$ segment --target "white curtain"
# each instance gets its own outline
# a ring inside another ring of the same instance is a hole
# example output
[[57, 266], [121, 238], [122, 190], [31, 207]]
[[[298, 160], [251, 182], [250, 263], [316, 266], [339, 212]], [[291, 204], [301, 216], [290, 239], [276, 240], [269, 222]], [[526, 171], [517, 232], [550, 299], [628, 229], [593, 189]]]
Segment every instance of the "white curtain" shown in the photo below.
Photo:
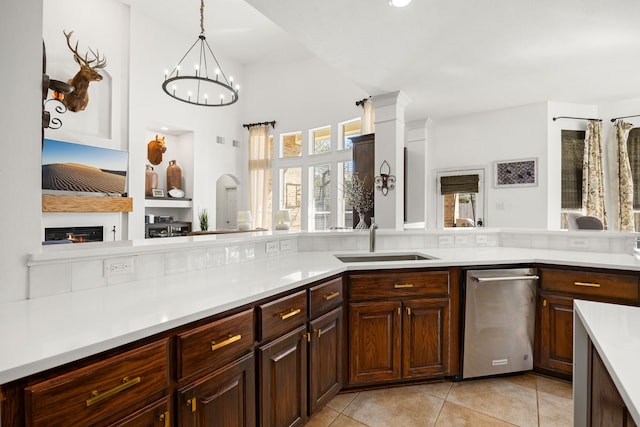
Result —
[[601, 220], [605, 229], [607, 229], [607, 222], [605, 209], [604, 194], [603, 152], [602, 147], [602, 122], [593, 120], [588, 123], [586, 132], [585, 149], [583, 168], [583, 202], [585, 206], [586, 215], [597, 217]]
[[364, 102], [363, 106], [362, 129], [361, 133], [364, 135], [368, 134], [375, 133], [375, 111], [373, 102], [369, 99]]
[[249, 133], [249, 208], [252, 214], [254, 222], [254, 228], [271, 228], [271, 149], [269, 141], [268, 125], [252, 126]]
[[634, 231], [633, 196], [634, 191], [632, 174], [628, 152], [627, 142], [629, 131], [634, 125], [618, 119], [615, 126], [617, 145], [617, 166], [618, 188], [619, 207], [618, 214], [618, 226], [620, 231]]

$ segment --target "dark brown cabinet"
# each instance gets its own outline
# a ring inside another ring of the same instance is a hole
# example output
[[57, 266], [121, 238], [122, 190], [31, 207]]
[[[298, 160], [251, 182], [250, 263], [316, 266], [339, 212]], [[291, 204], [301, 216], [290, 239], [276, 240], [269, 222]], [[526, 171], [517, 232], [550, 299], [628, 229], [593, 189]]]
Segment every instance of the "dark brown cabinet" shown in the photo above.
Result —
[[309, 338], [305, 324], [284, 335], [260, 347], [258, 351], [260, 377], [259, 386], [260, 425], [267, 427], [301, 426], [307, 421], [307, 342]]
[[[374, 177], [376, 176], [375, 167], [375, 134], [367, 134], [350, 138], [353, 144], [352, 152], [353, 164], [353, 173], [357, 175], [364, 183], [366, 188], [374, 189]], [[370, 219], [374, 214], [374, 208], [365, 213], [365, 220], [368, 226], [370, 225]], [[355, 228], [359, 221], [359, 214], [354, 210], [353, 215], [353, 227]]]
[[588, 413], [589, 419], [588, 426], [595, 426], [626, 427], [637, 427], [631, 416], [622, 398], [598, 353], [595, 347], [591, 346], [591, 358], [590, 362], [591, 368], [591, 380], [589, 384], [590, 391], [588, 401], [589, 409]]
[[252, 352], [236, 361], [231, 363], [220, 369], [193, 382], [178, 391], [178, 407], [179, 425], [186, 427], [247, 427], [256, 425], [255, 396], [255, 359]]
[[330, 312], [311, 321], [310, 325], [311, 337], [309, 345], [309, 414], [313, 414], [332, 399], [342, 389], [342, 359], [343, 339], [342, 308], [338, 307]]
[[573, 299], [581, 299], [622, 304], [639, 305], [639, 284], [637, 275], [595, 270], [575, 270], [543, 267], [538, 269], [540, 277], [540, 290], [537, 303], [537, 320], [535, 338], [535, 349], [534, 370], [570, 380], [573, 372]]
[[419, 378], [442, 377], [451, 374], [451, 328], [449, 271], [389, 271], [383, 272], [352, 273], [349, 278], [349, 386]]

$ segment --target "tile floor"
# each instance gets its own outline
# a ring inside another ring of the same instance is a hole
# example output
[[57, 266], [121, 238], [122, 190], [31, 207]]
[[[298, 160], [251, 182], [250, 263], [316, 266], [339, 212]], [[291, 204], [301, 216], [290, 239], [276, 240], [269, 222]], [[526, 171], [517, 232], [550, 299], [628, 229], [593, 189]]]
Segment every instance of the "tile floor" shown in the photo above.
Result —
[[559, 426], [573, 426], [572, 385], [566, 382], [529, 373], [517, 376], [456, 382], [445, 382], [339, 394], [308, 421], [307, 427], [382, 427], [415, 426], [536, 426], [544, 427]]

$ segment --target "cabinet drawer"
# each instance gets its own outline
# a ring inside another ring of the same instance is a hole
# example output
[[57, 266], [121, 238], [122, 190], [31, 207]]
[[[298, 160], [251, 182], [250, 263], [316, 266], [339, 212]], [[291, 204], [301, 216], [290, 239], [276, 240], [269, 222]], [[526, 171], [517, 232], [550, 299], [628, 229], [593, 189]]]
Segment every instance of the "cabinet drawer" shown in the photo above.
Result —
[[342, 278], [336, 278], [331, 280], [310, 288], [310, 308], [309, 306], [310, 316], [313, 318], [329, 310], [342, 304], [343, 300], [343, 285]]
[[635, 301], [639, 298], [638, 281], [638, 277], [636, 276], [606, 273], [548, 269], [540, 269], [541, 285], [543, 289], [574, 294], [606, 298], [611, 299], [631, 300]]
[[179, 378], [187, 377], [197, 372], [207, 369], [217, 369], [234, 358], [241, 353], [251, 348], [254, 343], [254, 325], [253, 308], [222, 319], [178, 335], [178, 374]]
[[350, 275], [350, 285], [349, 290], [351, 299], [373, 299], [393, 297], [438, 296], [444, 296], [449, 294], [449, 275], [447, 271], [424, 271], [422, 272], [395, 272], [373, 273], [354, 274]]
[[307, 317], [306, 290], [305, 290], [259, 306], [260, 320], [260, 340], [264, 340], [279, 335], [304, 323]]
[[168, 363], [168, 339], [159, 341], [43, 382], [25, 388], [26, 426], [55, 426], [90, 425], [115, 413], [122, 412], [129, 407], [131, 412], [142, 406], [145, 400], [167, 388], [169, 384]]
[[146, 407], [127, 417], [109, 425], [109, 427], [169, 427], [172, 425], [171, 420], [171, 404], [168, 397], [166, 397]]

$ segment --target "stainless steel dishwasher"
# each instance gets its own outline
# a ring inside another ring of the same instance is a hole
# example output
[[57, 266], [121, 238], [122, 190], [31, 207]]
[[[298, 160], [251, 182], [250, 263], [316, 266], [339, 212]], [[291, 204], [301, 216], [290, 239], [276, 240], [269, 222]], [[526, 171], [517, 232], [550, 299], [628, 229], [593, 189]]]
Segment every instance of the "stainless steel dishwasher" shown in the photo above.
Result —
[[467, 270], [464, 288], [464, 327], [462, 379], [531, 370], [533, 366], [533, 354], [537, 271], [532, 268], [513, 268], [506, 269]]

